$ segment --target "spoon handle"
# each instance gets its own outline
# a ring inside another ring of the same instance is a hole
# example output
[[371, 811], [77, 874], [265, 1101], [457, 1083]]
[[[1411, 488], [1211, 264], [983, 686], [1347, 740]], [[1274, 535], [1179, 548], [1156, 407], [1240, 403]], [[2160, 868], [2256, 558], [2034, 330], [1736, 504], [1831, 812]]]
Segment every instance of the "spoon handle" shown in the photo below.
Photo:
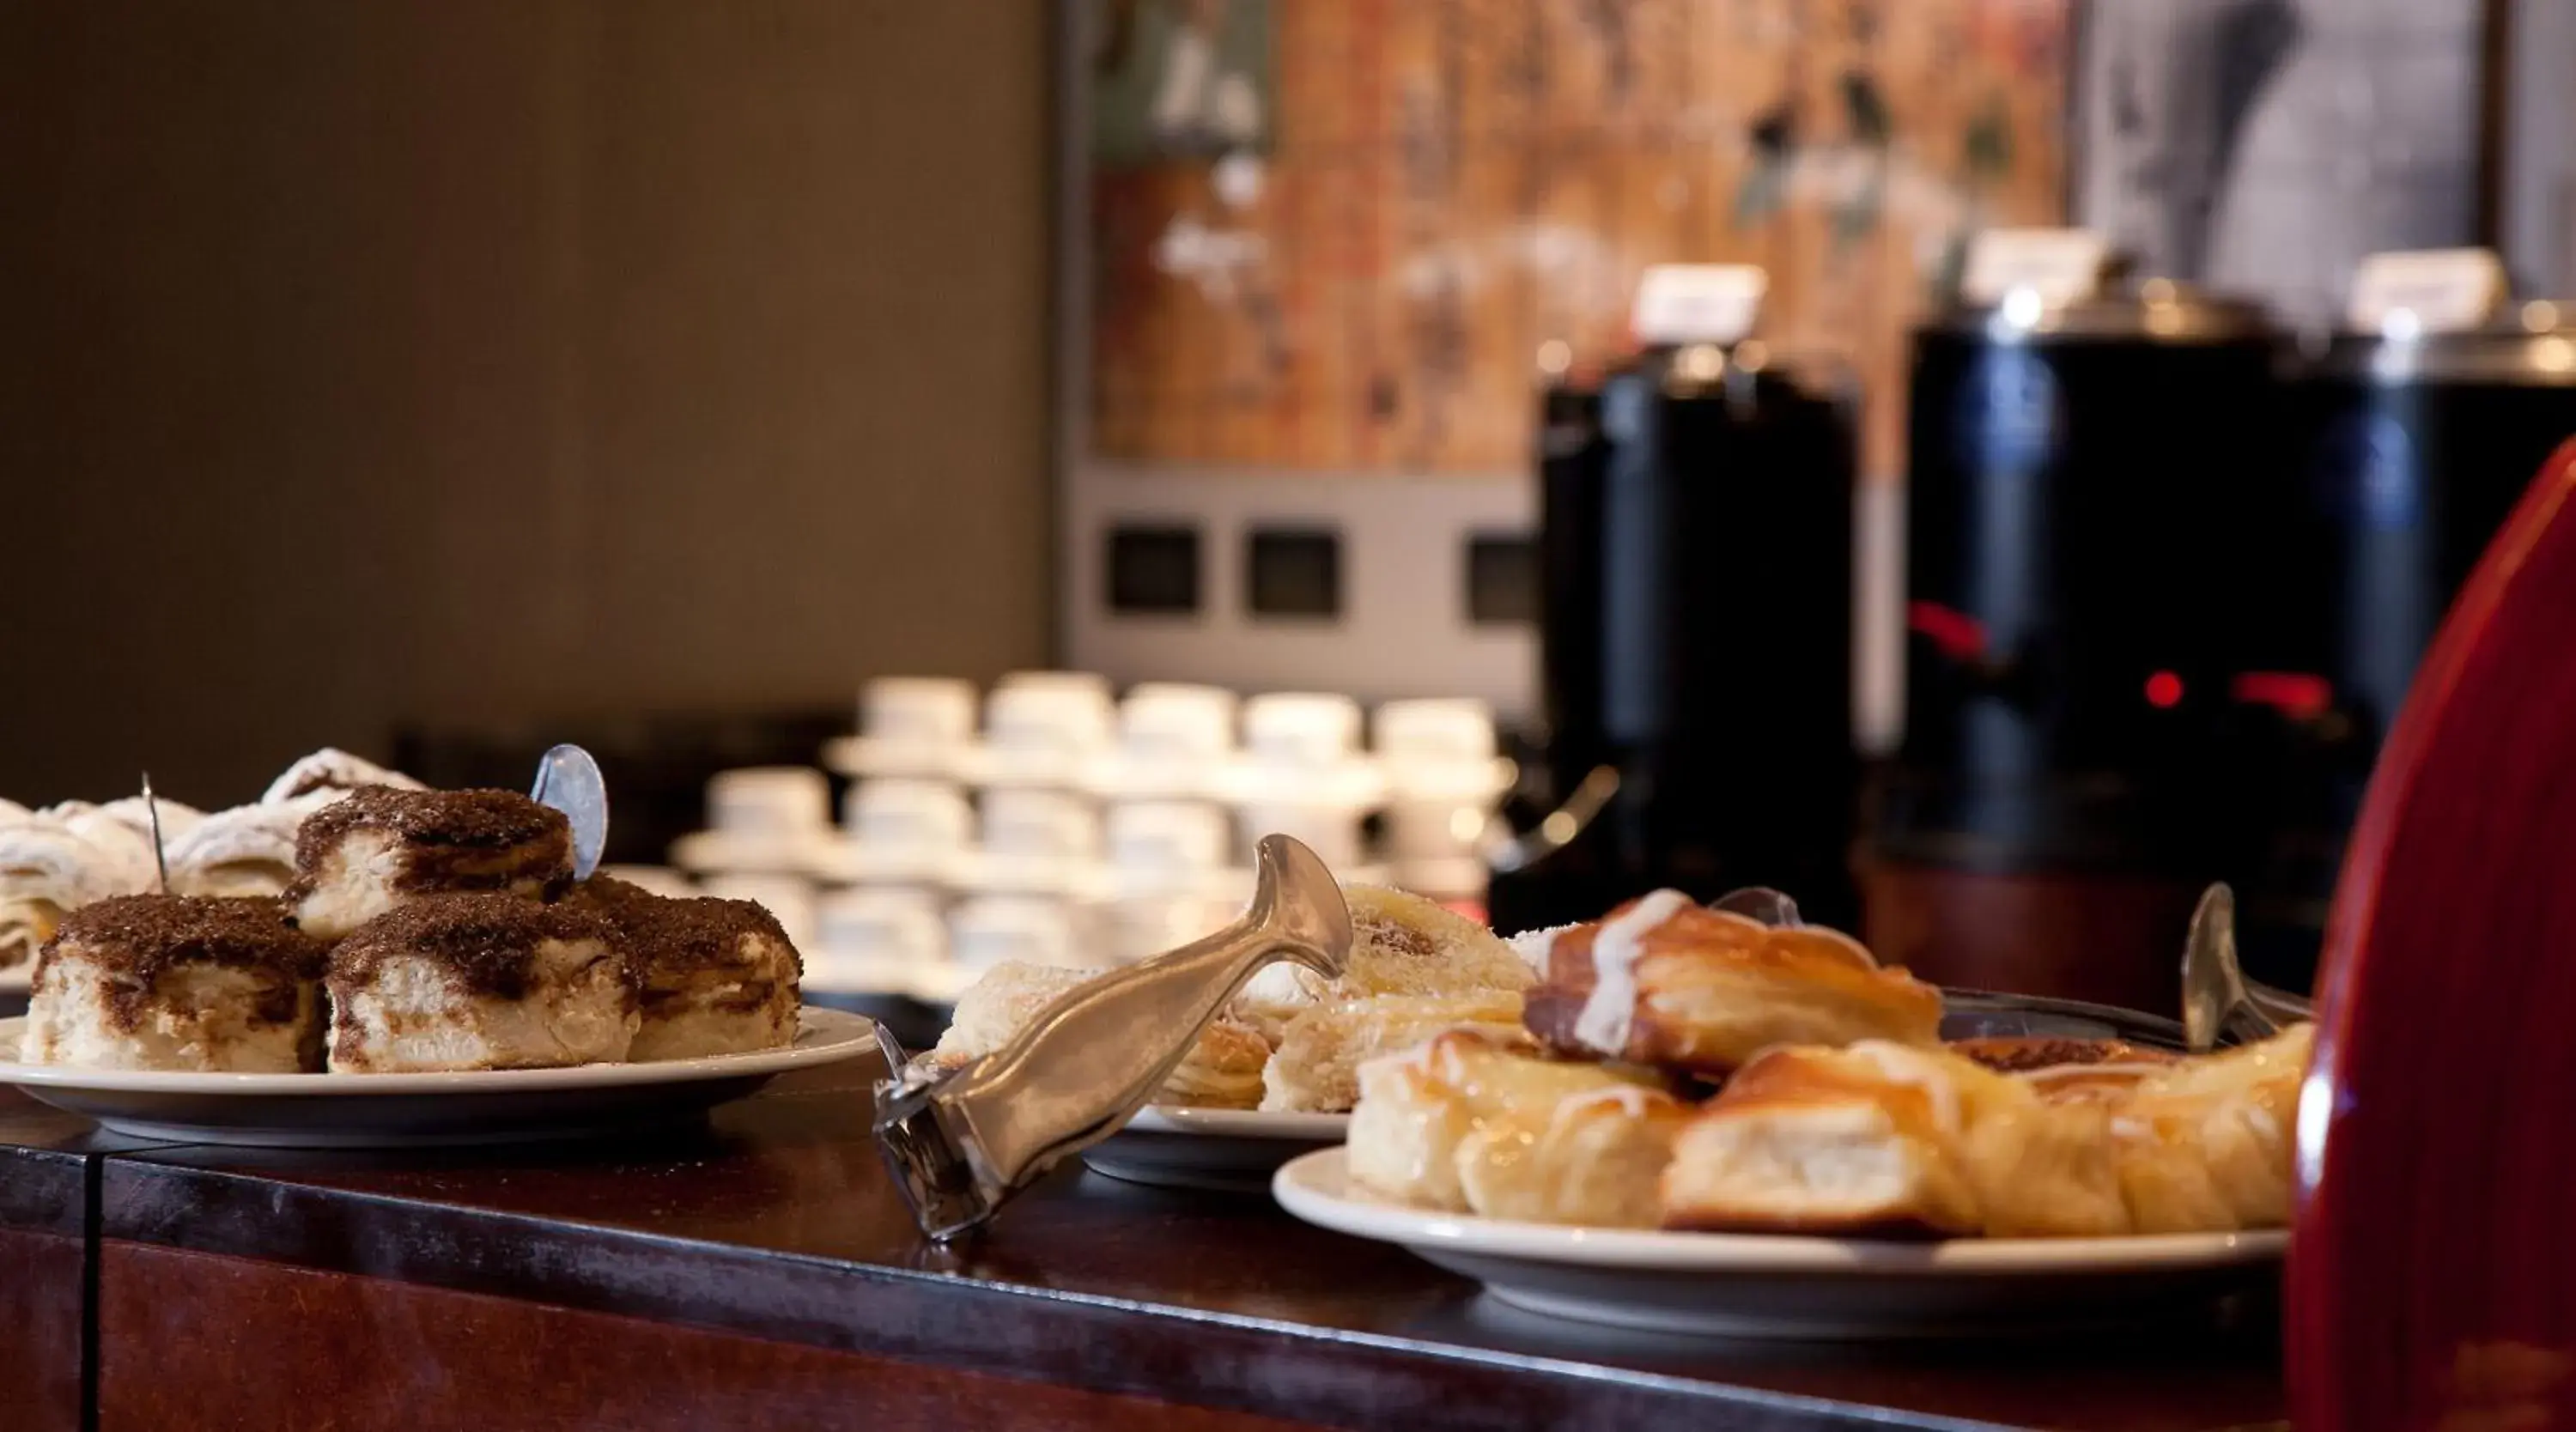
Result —
[[2277, 1022], [2290, 1023], [2309, 1021], [2314, 1018], [2313, 1004], [2310, 999], [2249, 979], [2245, 984], [2248, 1000], [2263, 1013]]

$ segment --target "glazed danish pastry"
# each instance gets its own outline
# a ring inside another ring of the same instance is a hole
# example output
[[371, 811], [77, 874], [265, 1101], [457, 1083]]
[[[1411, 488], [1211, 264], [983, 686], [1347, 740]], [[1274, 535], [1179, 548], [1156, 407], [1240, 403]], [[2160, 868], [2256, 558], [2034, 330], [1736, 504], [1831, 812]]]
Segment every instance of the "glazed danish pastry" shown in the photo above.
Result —
[[1774, 928], [1745, 917], [1698, 907], [1676, 891], [1659, 891], [1629, 903], [1598, 924], [1564, 930], [1547, 943], [1545, 980], [1526, 994], [1525, 1023], [1533, 1034], [1557, 1050], [1719, 1077], [1741, 1066], [1758, 1051], [1773, 1045], [1843, 1045], [1870, 1038], [1924, 1046], [1936, 1044], [1943, 1005], [1939, 991], [1896, 968], [1880, 968], [1858, 943], [1822, 927]]
[[1866, 1042], [1840, 1051], [1808, 1048], [1771, 1050], [1744, 1067], [1680, 1135], [1663, 1183], [1667, 1226], [1719, 1230], [2046, 1237], [2220, 1231], [2282, 1225], [2290, 1215], [2291, 1131], [2311, 1034], [2303, 1024], [2259, 1045], [2166, 1062], [2050, 1066], [2018, 1075], [2000, 1074], [1953, 1053]]
[[[959, 998], [951, 1023], [932, 1050], [920, 1057], [936, 1066], [956, 1067], [999, 1049], [1059, 998], [1105, 972], [1014, 961], [994, 966]], [[1270, 1054], [1269, 1045], [1252, 1028], [1236, 1020], [1221, 1017], [1212, 1021], [1157, 1094], [1155, 1102], [1214, 1108], [1251, 1109], [1262, 1100], [1262, 1069]]]
[[1656, 1180], [1688, 1111], [1638, 1074], [1615, 1072], [1595, 1063], [1547, 1059], [1524, 1036], [1485, 1029], [1452, 1029], [1407, 1053], [1369, 1062], [1360, 1071], [1361, 1094], [1348, 1131], [1347, 1163], [1353, 1180], [1377, 1193], [1430, 1207], [1518, 1220], [1623, 1227], [1652, 1227], [1657, 1220]]
[[2300, 1089], [2313, 1045], [2313, 1026], [2302, 1023], [2260, 1042], [2185, 1060], [2142, 1078], [2109, 1111], [2120, 1180], [2137, 1231], [2142, 1233], [2219, 1230], [2283, 1225], [2289, 1220], [2294, 1186], [2294, 1134]]
[[1679, 1135], [1661, 1183], [1663, 1225], [1670, 1228], [1721, 1231], [1941, 1236], [1979, 1231], [1979, 1202], [1958, 1148], [1964, 1101], [1950, 1067], [1910, 1048], [1870, 1043], [1846, 1049], [1790, 1048], [1770, 1050], [1745, 1065]]
[[2101, 1106], [2045, 1102], [2030, 1084], [1945, 1052], [1872, 1041], [1841, 1050], [1785, 1049], [1768, 1052], [1747, 1065], [1681, 1134], [1662, 1186], [1667, 1226], [1700, 1229], [1887, 1235], [2094, 1236], [2124, 1233], [2129, 1225]]

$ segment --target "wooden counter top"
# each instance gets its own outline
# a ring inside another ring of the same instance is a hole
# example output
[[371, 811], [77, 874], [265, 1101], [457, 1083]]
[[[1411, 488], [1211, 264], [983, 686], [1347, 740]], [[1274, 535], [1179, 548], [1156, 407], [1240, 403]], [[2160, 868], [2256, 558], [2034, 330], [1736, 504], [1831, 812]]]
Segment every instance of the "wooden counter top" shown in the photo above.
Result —
[[2275, 1422], [2283, 1415], [2277, 1351], [2268, 1331], [2138, 1334], [2119, 1341], [1870, 1349], [1691, 1342], [1594, 1330], [1514, 1312], [1402, 1251], [1312, 1229], [1262, 1200], [1144, 1190], [1074, 1169], [1013, 1205], [982, 1238], [950, 1251], [921, 1240], [886, 1176], [866, 1129], [871, 1063], [787, 1079], [695, 1132], [645, 1144], [443, 1153], [320, 1155], [171, 1147], [115, 1155], [100, 1168], [100, 1428], [251, 1425], [189, 1414], [298, 1387], [333, 1401], [340, 1426], [730, 1426], [792, 1415], [900, 1426], [1269, 1427], [1287, 1425], [1539, 1428], [1674, 1422], [1710, 1427], [1948, 1426], [1969, 1423], [2181, 1432]]

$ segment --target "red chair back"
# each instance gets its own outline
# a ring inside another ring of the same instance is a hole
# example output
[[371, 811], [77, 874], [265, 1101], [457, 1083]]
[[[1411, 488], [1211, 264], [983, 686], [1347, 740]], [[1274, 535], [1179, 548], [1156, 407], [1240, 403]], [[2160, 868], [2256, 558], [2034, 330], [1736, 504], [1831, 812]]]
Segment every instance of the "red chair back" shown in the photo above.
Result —
[[2319, 1046], [2298, 1119], [2302, 1191], [2288, 1273], [2287, 1355], [2297, 1425], [2306, 1432], [2418, 1429], [2466, 1432], [2576, 1425], [2576, 441], [2546, 466], [2474, 572], [2429, 650], [2378, 764], [2337, 888], [2319, 986]]

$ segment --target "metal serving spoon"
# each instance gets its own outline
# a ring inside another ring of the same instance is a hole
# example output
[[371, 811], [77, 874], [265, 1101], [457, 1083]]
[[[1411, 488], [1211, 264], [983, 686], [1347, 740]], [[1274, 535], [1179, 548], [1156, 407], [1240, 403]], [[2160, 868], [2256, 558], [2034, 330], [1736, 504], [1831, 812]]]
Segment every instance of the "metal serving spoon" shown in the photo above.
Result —
[[2188, 1050], [2201, 1054], [2228, 1040], [2249, 1041], [2277, 1034], [2284, 1024], [2313, 1018], [2311, 1001], [2246, 978], [2239, 963], [2234, 933], [2235, 905], [2231, 887], [2221, 882], [2208, 887], [2195, 910], [2187, 936], [2181, 971], [2183, 1019]]
[[594, 758], [578, 745], [560, 744], [547, 751], [541, 758], [531, 794], [533, 800], [563, 812], [571, 826], [575, 879], [588, 879], [597, 869], [604, 851], [608, 819], [608, 804], [603, 776]]

